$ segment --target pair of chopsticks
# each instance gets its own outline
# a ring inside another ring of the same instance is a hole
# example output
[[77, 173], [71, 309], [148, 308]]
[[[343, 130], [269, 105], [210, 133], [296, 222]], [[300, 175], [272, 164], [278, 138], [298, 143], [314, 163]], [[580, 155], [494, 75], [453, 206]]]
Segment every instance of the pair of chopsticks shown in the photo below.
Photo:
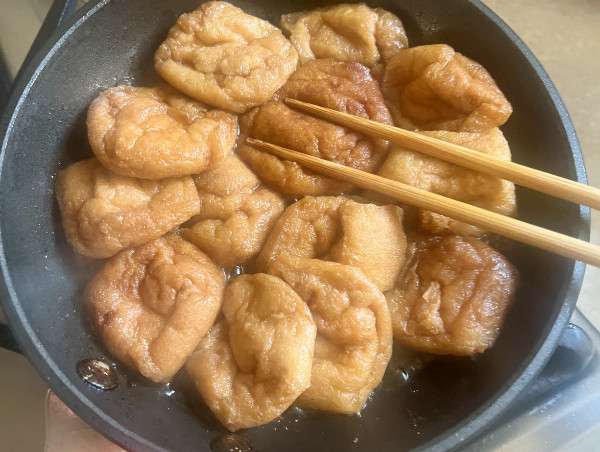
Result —
[[[247, 138], [248, 144], [287, 160], [294, 161], [322, 174], [349, 182], [359, 187], [387, 195], [405, 204], [432, 211], [482, 228], [490, 232], [570, 258], [600, 267], [600, 247], [587, 242], [484, 209], [376, 175], [259, 140]], [[295, 108], [373, 137], [383, 138], [415, 151], [477, 171], [512, 181], [517, 184], [566, 200], [600, 209], [600, 190], [586, 185], [508, 161], [503, 161], [464, 147], [399, 128], [293, 99], [285, 99], [286, 103]]]

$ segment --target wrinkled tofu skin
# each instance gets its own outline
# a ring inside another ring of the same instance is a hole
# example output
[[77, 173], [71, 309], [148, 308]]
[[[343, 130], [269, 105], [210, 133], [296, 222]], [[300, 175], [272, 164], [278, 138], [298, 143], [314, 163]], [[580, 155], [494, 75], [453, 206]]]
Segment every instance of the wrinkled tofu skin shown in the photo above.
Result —
[[101, 163], [116, 174], [147, 179], [159, 179], [199, 173], [222, 160], [233, 152], [238, 132], [237, 119], [234, 115], [218, 110], [209, 110], [200, 104], [179, 94], [169, 87], [145, 88], [126, 86], [117, 86], [101, 93], [90, 105], [87, 117], [88, 138], [93, 151]]
[[512, 114], [512, 107], [491, 76], [481, 65], [453, 50], [450, 46], [443, 44], [436, 44], [400, 50], [386, 65], [383, 81], [383, 91], [397, 126], [409, 129], [480, 132], [503, 125]]
[[376, 23], [374, 36], [381, 58], [381, 62], [385, 63], [401, 50], [409, 46], [408, 38], [401, 20], [394, 14], [381, 8], [375, 8], [373, 11], [377, 14], [378, 18]]
[[214, 168], [194, 177], [200, 200], [200, 212], [183, 231], [185, 237], [205, 252], [217, 263], [229, 268], [246, 262], [258, 254], [276, 220], [284, 210], [285, 205], [283, 199], [276, 193], [260, 185], [260, 181], [237, 156], [232, 156]]
[[342, 61], [357, 62], [371, 67], [383, 60], [387, 61], [399, 50], [408, 46], [408, 40], [402, 22], [393, 14], [380, 8], [372, 9], [361, 2], [360, 4], [341, 4], [305, 12], [294, 13], [283, 15], [281, 19], [281, 26], [289, 36], [292, 43], [297, 49], [301, 63], [320, 58], [331, 58]]
[[297, 399], [300, 406], [327, 411], [350, 414], [360, 412], [373, 389], [380, 383], [391, 356], [392, 348], [392, 331], [388, 307], [381, 291], [356, 267], [314, 259], [300, 258], [287, 255], [279, 258], [270, 265], [269, 272], [280, 277], [289, 284], [307, 303], [317, 326], [317, 334], [312, 371], [311, 386]]
[[434, 234], [451, 234], [465, 236], [482, 237], [486, 232], [480, 228], [431, 211], [425, 210], [419, 210], [417, 216], [419, 230]]
[[201, 4], [195, 11], [181, 15], [155, 54], [155, 68], [161, 77], [180, 91], [204, 103], [236, 113], [242, 113], [255, 106], [265, 103], [281, 87], [296, 68], [298, 60], [297, 52], [280, 30], [266, 21], [248, 14], [227, 2], [212, 1]]
[[239, 149], [239, 155], [260, 177], [264, 183], [285, 195], [293, 197], [342, 194], [350, 192], [354, 189], [351, 184], [319, 175], [303, 168], [302, 166], [295, 162], [284, 160], [249, 145], [243, 144]]
[[[515, 187], [512, 182], [474, 171], [397, 146], [393, 146], [379, 172], [380, 176], [414, 186], [424, 190], [448, 197], [505, 215], [514, 215], [516, 211], [516, 202]], [[468, 148], [505, 161], [511, 161], [511, 153], [508, 143], [499, 129], [495, 128], [483, 133], [455, 132], [440, 131], [422, 132], [424, 135]], [[420, 211], [419, 222], [422, 228], [433, 233], [455, 233], [461, 235], [481, 235], [483, 230], [429, 211]]]
[[286, 255], [299, 257], [323, 259], [357, 267], [380, 289], [384, 291], [392, 288], [405, 260], [406, 239], [402, 224], [402, 210], [396, 206], [377, 206], [373, 204], [363, 204], [341, 197], [306, 197], [287, 208], [274, 226], [257, 260], [258, 267], [264, 271], [281, 256]]
[[[300, 113], [281, 102], [273, 101], [248, 114], [242, 122], [243, 134], [365, 171], [372, 172], [377, 170], [387, 153], [388, 141], [370, 138], [340, 126]], [[331, 60], [314, 60], [300, 67], [278, 93], [277, 99], [289, 97], [313, 103], [391, 125], [391, 118], [378, 85], [366, 67], [357, 63], [347, 63]], [[270, 154], [258, 150], [245, 144], [239, 151], [240, 155], [266, 184], [283, 193], [293, 196], [342, 194], [353, 190], [350, 184], [315, 174], [295, 163], [284, 161]]]
[[89, 159], [72, 164], [58, 174], [55, 190], [62, 219], [63, 227], [68, 240], [78, 253], [89, 257], [100, 258], [109, 257], [126, 248], [140, 245], [160, 237], [198, 213], [200, 207], [198, 195], [191, 177], [172, 178], [155, 181], [119, 176], [107, 170], [95, 159]]
[[93, 326], [109, 352], [124, 364], [136, 369], [144, 376], [155, 382], [168, 382], [181, 367], [213, 324], [222, 304], [224, 284], [224, 274], [199, 249], [176, 235], [169, 235], [135, 249], [128, 249], [109, 260], [89, 284], [87, 290], [87, 307]]
[[[282, 89], [277, 93], [279, 99], [288, 97], [303, 101], [312, 103], [386, 124], [391, 124], [392, 120], [379, 85], [372, 77], [368, 68], [358, 63], [337, 61], [333, 59], [320, 59], [303, 64], [292, 76]], [[373, 140], [378, 148], [387, 149], [387, 142], [380, 140]]]
[[499, 333], [505, 316], [515, 293], [518, 276], [516, 269], [498, 252], [478, 239], [455, 236], [431, 236], [417, 241], [412, 247], [412, 254], [407, 263], [405, 274], [398, 281], [397, 287], [386, 294], [391, 313], [395, 339], [401, 344], [423, 352], [445, 355], [472, 355], [481, 353], [493, 345]]
[[223, 319], [216, 324], [201, 342], [186, 364], [186, 368], [207, 405], [226, 428], [233, 431], [265, 424], [282, 414], [310, 385], [316, 333], [316, 327], [308, 307], [290, 286], [277, 277], [263, 274], [237, 276], [226, 288], [223, 306]]

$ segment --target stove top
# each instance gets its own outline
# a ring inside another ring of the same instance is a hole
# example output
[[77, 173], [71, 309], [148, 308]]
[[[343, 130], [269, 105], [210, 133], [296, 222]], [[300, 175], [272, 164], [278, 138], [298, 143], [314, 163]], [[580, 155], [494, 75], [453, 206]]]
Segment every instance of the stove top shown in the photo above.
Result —
[[546, 452], [551, 450], [572, 452], [597, 450], [600, 433], [600, 360], [595, 350], [600, 350], [600, 333], [577, 309], [571, 320], [573, 325], [565, 331], [561, 344], [541, 374], [524, 393], [524, 398], [517, 400], [494, 426], [463, 449], [469, 452], [494, 451], [511, 451]]

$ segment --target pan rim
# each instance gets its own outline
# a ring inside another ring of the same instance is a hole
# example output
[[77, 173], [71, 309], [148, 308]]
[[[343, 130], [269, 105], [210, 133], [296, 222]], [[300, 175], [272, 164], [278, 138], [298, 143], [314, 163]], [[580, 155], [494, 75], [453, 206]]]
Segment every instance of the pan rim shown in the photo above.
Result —
[[[67, 377], [49, 355], [30, 324], [23, 311], [14, 290], [6, 260], [2, 228], [0, 224], [0, 270], [2, 277], [0, 283], [0, 303], [6, 315], [9, 326], [18, 325], [18, 328], [10, 328], [26, 357], [55, 394], [74, 412], [93, 428], [124, 448], [130, 450], [164, 451], [165, 450], [132, 431], [124, 428], [118, 420], [108, 415], [81, 391], [71, 383]], [[26, 97], [39, 75], [62, 45], [76, 30], [113, 0], [97, 0], [80, 9], [55, 32], [45, 45], [41, 47], [29, 64], [20, 73], [19, 77], [14, 83], [12, 92], [3, 115], [0, 134], [3, 138], [0, 150], [0, 185], [1, 185], [4, 159], [7, 151], [9, 136], [13, 128], [13, 124]]]
[[[576, 260], [572, 267], [571, 279], [564, 289], [563, 303], [550, 329], [537, 346], [537, 350], [532, 353], [532, 357], [522, 369], [516, 372], [511, 381], [507, 381], [487, 403], [457, 424], [452, 429], [437, 436], [415, 450], [443, 451], [456, 449], [462, 444], [474, 438], [488, 427], [496, 418], [502, 414], [535, 377], [539, 374], [553, 354], [564, 329], [568, 323], [577, 303], [585, 274], [586, 264]], [[588, 180], [582, 150], [570, 115], [554, 83], [534, 53], [508, 24], [480, 0], [466, 0], [471, 4], [499, 28], [525, 58], [543, 84], [557, 115], [560, 119], [566, 139], [570, 147], [578, 182], [587, 184]], [[578, 238], [586, 241], [590, 240], [591, 208], [579, 205], [579, 213], [582, 226], [579, 232]]]
[[[73, 385], [49, 355], [30, 324], [23, 311], [13, 286], [4, 251], [3, 232], [0, 224], [0, 270], [3, 278], [0, 284], [0, 301], [10, 325], [14, 325], [13, 332], [28, 359], [53, 390], [69, 407], [94, 428], [126, 449], [141, 450], [165, 450], [152, 442], [125, 427], [116, 419], [106, 414], [81, 391]], [[456, 448], [479, 433], [501, 414], [525, 387], [541, 370], [550, 357], [575, 307], [583, 281], [585, 264], [574, 262], [570, 280], [564, 289], [564, 299], [557, 316], [523, 368], [518, 370], [485, 404], [453, 427], [416, 449], [442, 451]], [[35, 56], [16, 81], [4, 113], [0, 129], [2, 140], [0, 151], [0, 188], [4, 168], [3, 164], [14, 122], [31, 88], [54, 55], [75, 31], [114, 0], [96, 0], [81, 9], [54, 34]], [[569, 114], [553, 82], [533, 53], [511, 28], [497, 15], [479, 0], [466, 1], [494, 23], [525, 58], [543, 84], [556, 113], [559, 117], [574, 163], [577, 181], [587, 184], [587, 177], [581, 149]], [[590, 240], [590, 209], [580, 205], [579, 212], [581, 223], [579, 239]]]

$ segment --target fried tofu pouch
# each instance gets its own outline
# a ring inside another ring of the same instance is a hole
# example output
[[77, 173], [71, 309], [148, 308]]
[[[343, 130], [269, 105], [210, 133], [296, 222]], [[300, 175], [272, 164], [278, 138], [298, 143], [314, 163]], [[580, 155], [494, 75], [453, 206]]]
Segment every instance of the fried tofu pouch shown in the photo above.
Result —
[[503, 255], [478, 239], [455, 236], [426, 236], [413, 243], [404, 274], [399, 278], [397, 286], [386, 294], [390, 310], [395, 338], [400, 344], [422, 352], [445, 355], [473, 355], [481, 353], [492, 346], [499, 334], [502, 324], [514, 297], [518, 280], [518, 272]]
[[[396, 145], [392, 147], [386, 160], [378, 173], [383, 177], [405, 183], [427, 191], [445, 196], [505, 215], [511, 216], [516, 213], [516, 200], [515, 187], [512, 182], [464, 168]], [[420, 132], [427, 136], [463, 146], [502, 160], [511, 161], [511, 153], [508, 143], [499, 129], [495, 128], [482, 133], [437, 131]], [[419, 216], [419, 224], [421, 228], [433, 233], [452, 233], [462, 235], [480, 235], [484, 233], [481, 229], [429, 211], [420, 211]]]
[[[297, 111], [281, 101], [287, 97], [313, 103], [391, 125], [391, 118], [378, 84], [372, 77], [367, 67], [357, 63], [349, 63], [326, 59], [309, 61], [299, 68], [278, 93], [276, 99], [249, 113], [242, 121], [242, 135], [266, 141], [368, 172], [376, 171], [387, 154], [388, 142], [380, 139], [374, 139], [348, 129]], [[246, 144], [239, 149], [240, 156], [262, 180], [267, 185], [280, 192], [293, 197], [349, 193], [353, 188], [351, 184], [320, 175], [305, 169], [296, 163], [284, 160]]]
[[357, 62], [370, 67], [390, 59], [398, 50], [408, 46], [408, 40], [402, 22], [393, 14], [380, 8], [373, 9], [362, 3], [357, 4], [341, 4], [313, 10], [282, 15], [281, 26], [288, 34], [292, 43], [297, 50], [302, 64], [314, 59], [327, 58], [349, 62]]
[[279, 278], [265, 274], [236, 276], [226, 288], [223, 306], [223, 317], [201, 342], [186, 364], [186, 368], [207, 405], [226, 428], [232, 431], [266, 424], [282, 414], [310, 385], [316, 333], [316, 327], [308, 307], [293, 289]]
[[383, 294], [358, 268], [333, 262], [283, 255], [269, 265], [269, 272], [280, 277], [296, 290], [309, 307], [317, 326], [317, 334], [310, 387], [297, 399], [300, 406], [333, 412], [351, 414], [360, 412], [372, 391], [379, 385], [389, 362], [392, 350], [392, 331], [389, 311]]
[[120, 176], [110, 172], [95, 159], [88, 159], [73, 164], [58, 173], [55, 190], [64, 228], [67, 239], [77, 252], [83, 255], [96, 258], [104, 258], [112, 256], [125, 248], [138, 246], [160, 237], [198, 213], [200, 206], [197, 190], [191, 177], [168, 178], [156, 181]]
[[156, 179], [197, 174], [218, 163], [233, 152], [238, 132], [237, 119], [234, 115], [218, 110], [210, 110], [203, 105], [184, 96], [167, 86], [145, 88], [122, 85], [101, 92], [90, 105], [87, 116], [88, 138], [94, 154], [104, 166], [119, 175], [148, 179]]
[[298, 60], [298, 53], [280, 30], [267, 21], [248, 14], [232, 4], [221, 1], [210, 1], [201, 4], [196, 10], [181, 15], [155, 54], [155, 69], [163, 79], [180, 91], [206, 104], [236, 113], [242, 113], [255, 106], [265, 103], [286, 81], [296, 68]]
[[284, 210], [285, 203], [279, 194], [263, 186], [251, 170], [236, 156], [232, 156], [212, 169], [194, 177], [200, 200], [200, 211], [186, 226], [183, 231], [185, 237], [209, 255], [215, 262], [228, 268], [245, 263], [256, 256], [259, 252], [275, 222]]
[[383, 79], [383, 91], [397, 126], [413, 130], [436, 130], [480, 132], [503, 125], [512, 113], [512, 107], [491, 76], [481, 65], [457, 52], [446, 44], [437, 44], [414, 47], [400, 50], [391, 58], [386, 66]]
[[86, 292], [86, 305], [92, 325], [109, 352], [121, 362], [135, 369], [154, 382], [168, 382], [181, 367], [213, 324], [221, 307], [224, 287], [224, 274], [211, 260], [193, 245], [176, 235], [171, 234], [137, 248], [126, 250], [109, 260], [88, 285]]
[[282, 255], [328, 260], [357, 267], [382, 291], [392, 288], [404, 263], [406, 246], [406, 238], [402, 224], [402, 211], [399, 207], [390, 205], [380, 206], [359, 203], [342, 196], [337, 197], [306, 197], [288, 207], [275, 225], [257, 259], [257, 267], [264, 271]]

